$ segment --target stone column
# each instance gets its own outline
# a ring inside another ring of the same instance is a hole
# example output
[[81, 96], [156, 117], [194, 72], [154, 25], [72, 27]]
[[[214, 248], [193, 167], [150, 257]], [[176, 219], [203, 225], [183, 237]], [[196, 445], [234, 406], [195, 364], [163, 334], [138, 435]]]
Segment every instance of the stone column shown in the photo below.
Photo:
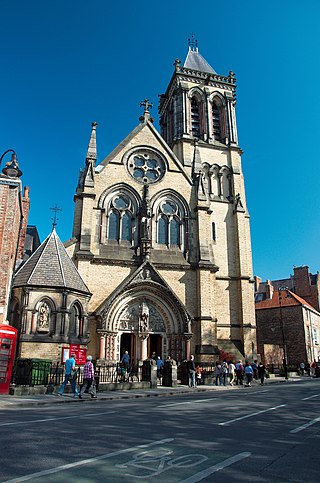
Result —
[[105, 359], [105, 348], [106, 336], [104, 335], [100, 335], [99, 353], [99, 358], [101, 359]]
[[28, 322], [28, 326], [27, 333], [35, 334], [36, 333], [37, 317], [37, 311], [32, 311], [31, 316], [29, 314], [28, 318], [30, 321], [30, 316], [31, 318], [30, 327]]
[[186, 334], [185, 337], [185, 357], [188, 361], [190, 359], [191, 351], [191, 341], [192, 335], [188, 334]]
[[147, 359], [147, 345], [148, 335], [139, 335], [141, 344], [140, 345], [140, 359], [143, 361]]

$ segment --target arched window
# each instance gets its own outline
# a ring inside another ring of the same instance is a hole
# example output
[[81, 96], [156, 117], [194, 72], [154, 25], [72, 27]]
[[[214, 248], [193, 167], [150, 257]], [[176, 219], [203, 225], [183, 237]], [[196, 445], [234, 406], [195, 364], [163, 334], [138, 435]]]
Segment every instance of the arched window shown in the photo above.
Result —
[[109, 240], [111, 241], [135, 243], [137, 242], [134, 235], [137, 227], [137, 220], [138, 204], [136, 199], [130, 193], [125, 190], [120, 189], [115, 192], [111, 192], [104, 201], [103, 206], [107, 215], [104, 218], [104, 214], [102, 211], [102, 219], [101, 223], [102, 227], [101, 234], [101, 242]]
[[212, 103], [212, 116], [213, 134], [214, 140], [221, 142], [222, 142], [222, 135], [221, 128], [222, 130], [221, 123], [221, 105], [219, 104], [214, 100]]
[[76, 302], [71, 306], [70, 313], [69, 331], [69, 335], [75, 337], [81, 337], [84, 335], [83, 332], [83, 318], [82, 309], [79, 303]]
[[191, 100], [191, 131], [193, 136], [199, 138], [201, 133], [200, 130], [200, 103], [197, 99], [196, 97], [192, 97]]
[[161, 215], [158, 221], [158, 233], [157, 242], [160, 244], [165, 244], [165, 246], [168, 242], [168, 220], [166, 216]]
[[154, 209], [156, 216], [156, 230], [155, 237], [157, 245], [164, 245], [170, 248], [178, 247], [184, 252], [186, 248], [185, 224], [186, 214], [185, 209], [181, 201], [173, 194], [168, 195], [160, 198], [155, 202]]
[[112, 210], [109, 215], [108, 237], [111, 240], [118, 240], [119, 238], [119, 224], [120, 216], [118, 212], [113, 210]]

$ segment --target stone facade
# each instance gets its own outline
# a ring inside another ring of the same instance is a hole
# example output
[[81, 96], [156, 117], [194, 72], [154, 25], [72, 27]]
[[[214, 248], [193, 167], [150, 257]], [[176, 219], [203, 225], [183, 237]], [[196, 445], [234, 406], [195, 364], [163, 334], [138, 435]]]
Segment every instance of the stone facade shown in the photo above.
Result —
[[96, 123], [93, 124], [85, 167], [81, 171], [75, 198], [73, 238], [64, 245], [93, 296], [89, 302], [90, 336], [89, 351], [100, 360], [118, 360], [126, 348], [134, 360], [147, 358], [153, 352], [182, 361], [193, 352], [198, 360], [209, 361], [218, 358], [221, 349], [238, 357], [254, 357], [256, 353], [256, 340], [250, 228], [235, 117], [235, 78], [232, 72], [226, 77], [217, 75], [196, 49], [190, 47], [184, 66], [178, 60], [166, 93], [162, 95], [159, 107], [161, 134], [153, 127], [148, 100], [143, 102], [144, 112], [137, 127], [97, 166]]

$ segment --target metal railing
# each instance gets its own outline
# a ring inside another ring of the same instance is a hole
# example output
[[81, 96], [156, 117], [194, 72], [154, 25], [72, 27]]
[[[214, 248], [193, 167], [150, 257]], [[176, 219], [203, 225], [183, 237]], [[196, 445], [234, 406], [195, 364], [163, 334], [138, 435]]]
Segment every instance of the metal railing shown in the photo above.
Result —
[[[65, 376], [65, 371], [64, 364], [60, 363], [52, 363], [48, 361], [28, 359], [17, 359], [15, 363], [12, 376], [11, 383], [17, 386], [32, 386], [43, 385], [60, 386], [64, 380]], [[97, 386], [101, 383], [111, 383], [138, 382], [142, 380], [142, 370], [141, 366], [135, 365], [128, 368], [124, 368], [121, 363], [108, 363], [107, 365], [95, 367], [95, 378]], [[81, 385], [83, 381], [83, 368], [79, 367], [77, 373], [77, 384]]]

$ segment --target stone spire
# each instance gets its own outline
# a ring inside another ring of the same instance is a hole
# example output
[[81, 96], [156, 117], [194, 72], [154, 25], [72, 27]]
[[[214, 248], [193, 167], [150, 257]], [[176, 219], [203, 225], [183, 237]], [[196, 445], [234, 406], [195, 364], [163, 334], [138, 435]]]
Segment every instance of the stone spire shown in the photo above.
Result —
[[96, 132], [97, 124], [96, 122], [92, 122], [92, 129], [86, 159], [86, 165], [84, 173], [84, 187], [94, 187], [94, 174], [97, 158]]
[[96, 129], [98, 124], [95, 122], [92, 123], [92, 128], [90, 140], [87, 153], [86, 159], [87, 163], [89, 160], [92, 161], [96, 162], [97, 158], [97, 154], [96, 135]]

